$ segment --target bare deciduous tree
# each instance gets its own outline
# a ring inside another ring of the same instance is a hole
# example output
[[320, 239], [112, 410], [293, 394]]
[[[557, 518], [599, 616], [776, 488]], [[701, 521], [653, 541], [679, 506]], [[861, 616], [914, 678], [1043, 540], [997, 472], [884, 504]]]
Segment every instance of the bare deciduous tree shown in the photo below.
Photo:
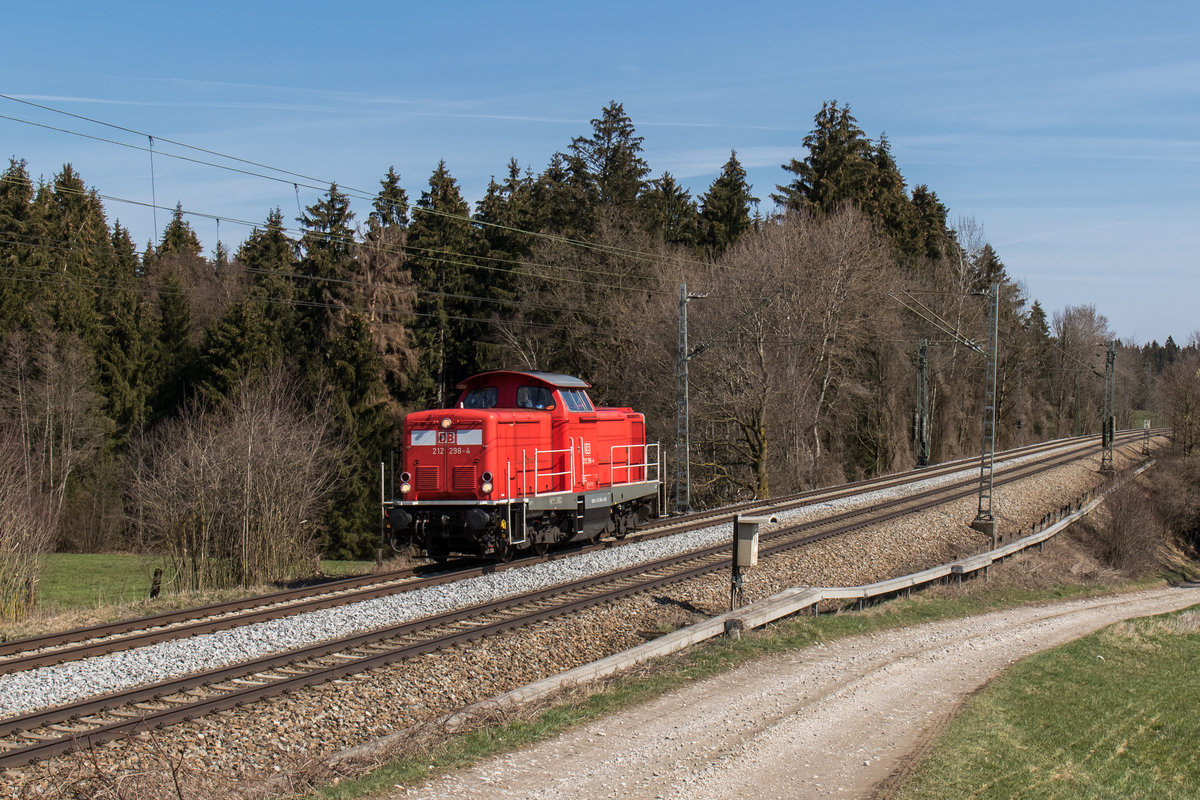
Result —
[[740, 480], [758, 497], [766, 497], [770, 487], [769, 471], [777, 472], [787, 490], [839, 476], [840, 438], [828, 423], [836, 412], [876, 392], [862, 362], [873, 333], [893, 326], [882, 294], [892, 283], [887, 249], [863, 217], [851, 209], [844, 209], [818, 220], [797, 213], [744, 237], [727, 254], [717, 275], [723, 302], [707, 304], [697, 326], [698, 338], [712, 338], [713, 344], [696, 363], [695, 393], [698, 416], [722, 427], [734, 426], [739, 435], [737, 445], [726, 452], [716, 451], [711, 467], [721, 476]]
[[346, 447], [333, 439], [328, 415], [323, 411], [304, 411], [297, 401], [295, 387], [276, 372], [262, 379], [241, 382], [228, 407], [220, 410], [194, 406], [152, 436], [139, 452], [130, 494], [131, 505], [152, 540], [173, 561], [177, 587], [190, 589], [255, 584], [286, 579], [309, 570], [316, 554], [317, 524], [334, 489]]
[[1090, 305], [1068, 306], [1052, 315], [1052, 331], [1056, 340], [1056, 385], [1054, 395], [1057, 428], [1055, 436], [1080, 435], [1086, 431], [1099, 431], [1103, 396], [1104, 344], [1114, 338], [1106, 317]]
[[10, 429], [0, 431], [0, 619], [18, 619], [30, 610], [36, 602], [36, 586], [42, 555], [50, 549], [55, 539], [58, 505], [41, 489], [37, 475], [32, 473], [22, 438]]
[[1108, 524], [1098, 531], [1100, 557], [1108, 566], [1135, 574], [1142, 574], [1153, 568], [1158, 562], [1157, 558], [1164, 539], [1162, 527], [1159, 520], [1154, 513], [1143, 489], [1133, 483], [1124, 483], [1114, 489], [1105, 502]]
[[1193, 354], [1180, 359], [1163, 371], [1159, 389], [1164, 408], [1173, 427], [1177, 446], [1185, 457], [1192, 455], [1200, 441], [1200, 359]]

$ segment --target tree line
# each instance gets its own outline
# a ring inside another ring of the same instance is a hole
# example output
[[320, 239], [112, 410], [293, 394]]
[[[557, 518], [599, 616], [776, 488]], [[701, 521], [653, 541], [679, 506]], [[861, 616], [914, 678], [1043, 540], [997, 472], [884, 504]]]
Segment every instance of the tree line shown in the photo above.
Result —
[[[379, 464], [400, 448], [399, 427], [404, 412], [451, 402], [457, 382], [476, 372], [500, 367], [564, 371], [592, 381], [598, 400], [645, 410], [652, 436], [667, 445], [675, 432], [679, 284], [708, 293], [689, 308], [691, 403], [693, 499], [701, 504], [786, 492], [913, 465], [918, 348], [925, 343], [933, 460], [977, 452], [984, 360], [962, 341], [986, 342], [987, 290], [1000, 286], [997, 446], [1100, 430], [1105, 343], [1115, 338], [1104, 316], [1088, 305], [1047, 312], [1013, 280], [973, 219], [955, 221], [929, 186], [907, 186], [885, 136], [869, 139], [845, 104], [825, 102], [773, 193], [776, 211], [764, 215], [734, 151], [706, 192], [695, 198], [668, 172], [654, 177], [633, 122], [613, 101], [539, 173], [512, 160], [472, 209], [443, 160], [413, 202], [390, 167], [362, 220], [336, 183], [292, 223], [275, 207], [233, 253], [219, 245], [207, 255], [180, 204], [157, 240], [139, 248], [70, 164], [49, 180], [35, 180], [15, 156], [0, 179], [0, 424], [3, 444], [56, 515], [46, 540], [71, 551], [134, 548], [170, 552], [186, 584], [279, 579], [318, 553], [340, 558], [368, 556], [379, 539]], [[1185, 345], [1118, 343], [1118, 425], [1162, 406], [1157, 390], [1198, 358], [1195, 338]], [[959, 335], [939, 334], [930, 317]]]

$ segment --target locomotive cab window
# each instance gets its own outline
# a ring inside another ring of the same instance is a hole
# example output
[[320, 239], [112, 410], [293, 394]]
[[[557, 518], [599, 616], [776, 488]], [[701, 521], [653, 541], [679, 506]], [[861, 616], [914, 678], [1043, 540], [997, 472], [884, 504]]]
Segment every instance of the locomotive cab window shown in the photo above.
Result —
[[467, 409], [488, 409], [496, 407], [498, 400], [498, 391], [497, 387], [491, 386], [472, 389], [465, 394], [460, 406]]
[[522, 386], [517, 389], [516, 402], [518, 408], [545, 409], [550, 409], [554, 407], [553, 393], [549, 388], [537, 386]]
[[567, 409], [573, 412], [590, 412], [594, 410], [590, 400], [586, 392], [581, 389], [562, 389], [561, 393]]

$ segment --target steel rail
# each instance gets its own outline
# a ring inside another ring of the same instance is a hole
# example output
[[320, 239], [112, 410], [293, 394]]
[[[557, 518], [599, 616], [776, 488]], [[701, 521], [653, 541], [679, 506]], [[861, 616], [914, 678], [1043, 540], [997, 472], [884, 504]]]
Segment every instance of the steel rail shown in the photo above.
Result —
[[[298, 667], [317, 658], [504, 611], [637, 577], [634, 583], [492, 623], [320, 669], [304, 675], [290, 675], [270, 680], [259, 686], [104, 725], [93, 730], [6, 751], [0, 757], [0, 767], [44, 759], [71, 749], [77, 743], [92, 743], [117, 737], [145, 726], [162, 726], [293, 689], [323, 682], [384, 663], [469, 640], [641, 592], [719, 569], [728, 564], [728, 545], [717, 546], [522, 595], [403, 624], [392, 629], [377, 631], [146, 687], [13, 718], [0, 723], [0, 734], [10, 735], [100, 713], [115, 707], [168, 697], [201, 687], [216, 689], [219, 683], [254, 676], [266, 680], [264, 674], [283, 666]], [[974, 479], [966, 480], [881, 504], [851, 510], [825, 519], [806, 522], [763, 534], [766, 541], [783, 540], [763, 548], [764, 556], [794, 548], [973, 494]], [[1078, 458], [1078, 453], [1065, 453], [1050, 461], [1008, 468], [1001, 480], [1005, 483], [1042, 472]], [[699, 559], [692, 568], [645, 580], [641, 576]], [[814, 528], [826, 529], [813, 533], [803, 533]]]
[[[873, 478], [832, 488], [815, 489], [766, 501], [749, 501], [713, 511], [697, 513], [644, 529], [636, 538], [620, 542], [610, 541], [515, 561], [453, 570], [398, 584], [430, 568], [414, 567], [378, 574], [352, 577], [285, 591], [152, 615], [0, 643], [0, 675], [129, 649], [153, 643], [234, 628], [246, 624], [322, 609], [458, 580], [491, 571], [499, 571], [625, 543], [662, 537], [727, 521], [740, 509], [779, 509], [861, 493], [866, 488], [884, 488], [911, 482], [915, 476], [930, 477], [951, 473], [973, 463], [973, 459], [964, 459], [908, 472]], [[1009, 451], [1004, 458], [1087, 444], [1093, 436], [1039, 443]], [[1134, 439], [1142, 433], [1130, 431], [1122, 434]]]

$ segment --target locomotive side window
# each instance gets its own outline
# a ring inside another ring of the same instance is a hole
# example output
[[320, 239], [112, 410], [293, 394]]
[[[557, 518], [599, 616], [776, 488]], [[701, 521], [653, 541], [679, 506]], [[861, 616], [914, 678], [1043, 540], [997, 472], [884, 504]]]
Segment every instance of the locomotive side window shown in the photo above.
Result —
[[498, 391], [497, 387], [491, 386], [472, 389], [466, 393], [461, 403], [461, 408], [474, 409], [488, 409], [496, 407], [498, 400]]
[[523, 408], [548, 409], [554, 407], [553, 394], [551, 390], [545, 387], [535, 386], [520, 386], [517, 391], [516, 407]]
[[583, 389], [562, 389], [561, 393], [565, 404], [568, 409], [573, 412], [589, 412], [594, 410], [587, 394]]

